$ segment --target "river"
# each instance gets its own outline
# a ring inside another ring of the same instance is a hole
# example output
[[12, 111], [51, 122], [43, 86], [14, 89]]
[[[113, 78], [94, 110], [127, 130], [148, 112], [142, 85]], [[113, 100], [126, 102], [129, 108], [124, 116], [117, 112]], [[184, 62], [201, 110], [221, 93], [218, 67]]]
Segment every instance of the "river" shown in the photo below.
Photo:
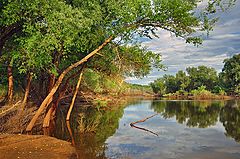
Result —
[[[70, 135], [65, 122], [66, 111], [62, 110], [57, 113], [56, 130], [55, 128], [54, 136], [60, 139], [74, 142], [79, 158], [86, 159], [103, 159], [108, 158], [113, 159], [117, 158], [130, 159], [214, 159], [240, 159], [240, 100], [220, 101], [200, 101], [178, 100], [137, 100], [102, 110], [86, 106], [76, 106], [70, 122], [71, 131], [73, 135]], [[151, 117], [144, 122], [136, 123], [137, 128], [130, 126], [130, 123], [147, 118]]]

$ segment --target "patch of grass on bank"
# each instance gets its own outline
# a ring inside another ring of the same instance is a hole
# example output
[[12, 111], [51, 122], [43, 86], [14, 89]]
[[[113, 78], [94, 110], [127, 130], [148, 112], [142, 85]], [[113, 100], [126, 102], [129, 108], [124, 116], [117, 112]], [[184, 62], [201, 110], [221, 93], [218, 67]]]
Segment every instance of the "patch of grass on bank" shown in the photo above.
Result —
[[229, 98], [226, 94], [224, 90], [222, 90], [217, 93], [213, 93], [210, 91], [206, 90], [206, 88], [205, 86], [201, 86], [196, 89], [192, 90], [189, 92], [181, 90], [179, 91], [174, 92], [176, 93], [172, 93], [164, 94], [163, 97], [164, 97], [172, 99], [224, 99]]

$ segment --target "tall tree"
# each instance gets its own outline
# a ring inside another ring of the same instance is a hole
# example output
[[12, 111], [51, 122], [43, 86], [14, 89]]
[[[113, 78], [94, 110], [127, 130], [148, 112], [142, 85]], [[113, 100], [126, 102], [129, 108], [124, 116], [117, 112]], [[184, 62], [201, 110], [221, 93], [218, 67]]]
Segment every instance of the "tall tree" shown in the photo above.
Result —
[[224, 83], [229, 91], [237, 93], [240, 93], [240, 54], [236, 55], [233, 56], [233, 57], [224, 60], [224, 67], [223, 67], [221, 75]]
[[217, 82], [218, 82], [218, 78], [216, 70], [213, 68], [205, 66], [199, 66], [197, 67], [188, 67], [186, 70], [189, 75], [189, 77], [191, 80], [190, 84], [189, 86], [191, 90], [194, 89], [196, 89], [201, 86], [206, 86], [207, 90], [213, 90], [214, 86], [216, 86]]
[[187, 76], [185, 72], [181, 70], [179, 71], [178, 71], [176, 75], [176, 79], [178, 87], [178, 90], [182, 90], [186, 91], [186, 90], [190, 83], [190, 79], [189, 76]]
[[169, 93], [175, 93], [178, 89], [177, 81], [175, 76], [173, 75], [164, 75], [163, 78], [165, 82], [166, 88], [166, 92]]
[[150, 85], [152, 88], [154, 93], [160, 95], [164, 95], [166, 92], [166, 87], [165, 82], [163, 78], [160, 78], [156, 80], [155, 81], [150, 83]]

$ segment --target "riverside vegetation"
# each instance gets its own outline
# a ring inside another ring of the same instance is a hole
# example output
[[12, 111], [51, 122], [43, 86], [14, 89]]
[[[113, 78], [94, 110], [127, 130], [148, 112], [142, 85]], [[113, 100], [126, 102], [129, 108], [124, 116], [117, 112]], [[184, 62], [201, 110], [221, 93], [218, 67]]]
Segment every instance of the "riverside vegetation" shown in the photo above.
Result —
[[173, 98], [183, 98], [206, 99], [227, 98], [226, 95], [231, 95], [239, 98], [240, 90], [240, 53], [230, 58], [224, 60], [224, 66], [222, 70], [218, 75], [217, 71], [213, 68], [207, 67], [206, 66], [190, 67], [186, 68], [186, 72], [181, 70], [177, 72], [175, 76], [171, 75], [165, 75], [161, 78], [159, 78], [150, 84], [154, 92], [155, 93], [161, 96]]
[[[200, 45], [204, 36], [209, 34], [217, 20], [216, 13], [227, 9], [232, 6], [234, 0], [223, 1], [219, 0], [213, 1], [209, 0], [203, 8], [197, 8], [200, 0], [138, 0], [134, 1], [124, 0], [93, 0], [89, 1], [75, 0], [1, 0], [0, 5], [0, 80], [1, 110], [0, 114], [1, 122], [1, 132], [10, 132], [15, 133], [32, 132], [33, 128], [48, 128], [55, 119], [57, 111], [69, 106], [66, 120], [70, 120], [71, 111], [75, 102], [90, 102], [97, 105], [105, 105], [104, 102], [107, 97], [102, 96], [98, 98], [98, 94], [116, 96], [127, 94], [142, 94], [142, 90], [151, 94], [150, 86], [140, 87], [136, 85], [129, 85], [124, 82], [124, 77], [143, 77], [150, 73], [152, 68], [163, 69], [164, 67], [161, 62], [161, 55], [150, 51], [139, 43], [139, 38], [149, 38], [158, 37], [158, 30], [165, 30], [193, 45]], [[223, 76], [226, 81], [232, 80], [229, 72], [229, 76]], [[12, 132], [8, 127], [16, 127]], [[232, 81], [234, 86], [239, 80]], [[232, 89], [232, 85], [226, 88]], [[235, 65], [228, 65], [235, 68]]]

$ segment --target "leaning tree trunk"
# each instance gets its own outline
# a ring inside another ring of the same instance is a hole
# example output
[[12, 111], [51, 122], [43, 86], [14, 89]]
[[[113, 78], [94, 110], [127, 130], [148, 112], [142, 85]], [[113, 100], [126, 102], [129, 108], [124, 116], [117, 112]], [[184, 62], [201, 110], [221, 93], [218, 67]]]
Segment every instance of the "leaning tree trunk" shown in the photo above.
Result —
[[75, 102], [76, 97], [78, 92], [82, 77], [83, 73], [83, 71], [82, 71], [79, 76], [79, 77], [75, 90], [74, 95], [72, 99], [71, 104], [68, 111], [67, 115], [66, 120], [69, 121], [72, 110]]
[[23, 111], [26, 105], [28, 96], [30, 91], [30, 87], [32, 79], [32, 73], [29, 73], [28, 76], [27, 85], [26, 86], [24, 98], [21, 106], [22, 111]]
[[49, 81], [48, 84], [48, 92], [46, 93], [49, 93], [52, 89], [54, 85], [56, 80], [56, 76], [54, 74], [50, 74], [49, 80], [47, 81]]
[[47, 114], [44, 119], [43, 124], [43, 128], [48, 128], [50, 124], [50, 120], [52, 119], [55, 114], [55, 113], [60, 101], [64, 96], [68, 87], [69, 83], [70, 80], [74, 78], [79, 74], [82, 72], [83, 68], [83, 66], [80, 70], [68, 77], [65, 83], [61, 89], [59, 94], [57, 98], [57, 99], [54, 100], [51, 107], [48, 111]]
[[13, 100], [13, 85], [14, 87], [13, 80], [13, 76], [12, 67], [10, 63], [7, 68], [8, 78], [8, 87], [7, 98], [7, 102], [11, 104]]
[[90, 58], [96, 54], [106, 45], [114, 38], [111, 36], [102, 44], [96, 49], [79, 61], [71, 65], [63, 71], [56, 82], [54, 86], [50, 92], [44, 100], [37, 111], [28, 125], [26, 129], [27, 132], [31, 131], [37, 119], [41, 114], [44, 109], [48, 106], [49, 99], [51, 99], [55, 93], [62, 82], [66, 74], [73, 69], [77, 67], [88, 60]]

